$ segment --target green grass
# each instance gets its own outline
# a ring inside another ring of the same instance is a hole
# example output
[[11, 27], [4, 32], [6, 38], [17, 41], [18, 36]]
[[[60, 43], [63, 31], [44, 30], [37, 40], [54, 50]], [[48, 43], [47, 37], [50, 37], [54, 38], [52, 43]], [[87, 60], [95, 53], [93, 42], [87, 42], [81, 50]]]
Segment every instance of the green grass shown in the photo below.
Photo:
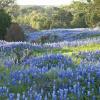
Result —
[[81, 46], [73, 47], [65, 47], [61, 50], [65, 52], [61, 52], [64, 53], [69, 50], [71, 52], [77, 53], [81, 51], [93, 51], [100, 50], [100, 44], [90, 44]]
[[84, 52], [93, 51], [100, 50], [100, 44], [90, 44], [81, 46], [71, 47], [67, 47], [67, 46], [61, 49], [56, 49], [51, 52], [58, 53], [60, 53], [66, 56], [66, 55], [71, 57], [76, 64], [79, 64], [81, 60], [83, 57], [79, 56], [78, 55], [79, 52]]
[[31, 55], [37, 56], [41, 56], [47, 54], [51, 54], [51, 53], [55, 54], [59, 53], [65, 55], [66, 56], [70, 56], [73, 60], [74, 61], [78, 64], [79, 64], [82, 58], [81, 56], [77, 56], [79, 52], [84, 52], [93, 51], [100, 50], [100, 44], [93, 43], [93, 44], [84, 45], [82, 46], [70, 47], [66, 46], [61, 49], [59, 48], [54, 49], [56, 48], [52, 49], [39, 50], [37, 51], [38, 50], [33, 51], [33, 54]]

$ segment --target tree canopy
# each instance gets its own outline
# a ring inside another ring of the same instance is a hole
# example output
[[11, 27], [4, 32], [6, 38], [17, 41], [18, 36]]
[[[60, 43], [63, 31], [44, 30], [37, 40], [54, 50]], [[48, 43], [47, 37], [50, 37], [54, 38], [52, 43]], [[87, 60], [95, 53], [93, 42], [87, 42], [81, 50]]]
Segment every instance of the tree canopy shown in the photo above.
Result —
[[4, 10], [0, 10], [0, 39], [3, 39], [4, 40], [5, 35], [7, 31], [7, 28], [10, 26], [11, 22], [11, 18]]
[[[4, 9], [7, 8], [7, 12], [9, 12], [12, 17], [13, 21], [18, 23], [20, 24], [24, 24], [32, 26], [33, 28], [40, 29], [44, 29], [59, 28], [64, 27], [62, 28], [67, 28], [84, 27], [94, 27], [100, 23], [100, 0], [85, 0], [75, 1], [70, 5], [62, 6], [58, 7], [40, 6], [34, 6], [27, 8], [25, 6], [25, 8], [21, 6], [21, 7], [15, 4], [15, 0], [0, 0], [0, 9]], [[13, 6], [15, 7], [12, 7]]]
[[3, 9], [7, 7], [10, 7], [14, 4], [15, 0], [0, 0], [0, 9]]

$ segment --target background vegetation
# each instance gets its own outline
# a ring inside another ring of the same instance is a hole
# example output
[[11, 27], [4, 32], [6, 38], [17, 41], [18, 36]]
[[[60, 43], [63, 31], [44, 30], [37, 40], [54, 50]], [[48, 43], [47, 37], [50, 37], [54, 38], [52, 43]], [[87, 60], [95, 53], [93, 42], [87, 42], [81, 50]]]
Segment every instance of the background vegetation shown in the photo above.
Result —
[[4, 39], [5, 35], [7, 32], [7, 30], [10, 26], [11, 22], [17, 23], [21, 25], [27, 25], [31, 26], [35, 29], [40, 30], [44, 29], [61, 28], [80, 28], [93, 27], [100, 26], [100, 0], [84, 0], [84, 3], [82, 0], [78, 1], [74, 1], [71, 5], [55, 7], [53, 6], [20, 6], [16, 5], [15, 0], [0, 0], [0, 34], [0, 39]]
[[19, 23], [22, 24], [26, 24], [30, 25], [34, 28], [39, 29], [44, 29], [59, 28], [63, 27], [64, 28], [78, 28], [76, 27], [82, 28], [89, 27], [93, 27], [97, 26], [97, 23], [99, 26], [100, 20], [100, 1], [98, 0], [87, 0], [83, 2], [82, 1], [82, 0], [78, 1], [73, 2], [71, 5], [57, 7], [41, 6], [37, 7], [39, 6], [28, 7], [30, 8], [26, 8], [20, 7], [22, 8], [17, 9], [18, 14], [17, 14], [13, 17], [13, 21], [14, 20]]

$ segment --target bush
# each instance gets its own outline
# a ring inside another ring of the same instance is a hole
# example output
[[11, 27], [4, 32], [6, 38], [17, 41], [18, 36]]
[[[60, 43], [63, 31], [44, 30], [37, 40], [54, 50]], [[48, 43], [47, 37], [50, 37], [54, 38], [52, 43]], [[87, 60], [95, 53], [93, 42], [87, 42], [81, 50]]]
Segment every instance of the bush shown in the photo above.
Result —
[[25, 38], [24, 33], [21, 27], [16, 23], [12, 23], [10, 27], [7, 31], [7, 33], [5, 37], [5, 40], [10, 42], [11, 41], [24, 41]]
[[96, 25], [96, 27], [100, 27], [100, 23], [99, 21]]
[[5, 35], [8, 27], [10, 26], [11, 22], [11, 16], [10, 18], [9, 14], [7, 14], [4, 10], [0, 10], [0, 39], [3, 40], [4, 40]]
[[75, 28], [84, 28], [88, 27], [88, 26], [85, 19], [85, 13], [77, 13], [74, 17], [73, 21], [71, 23], [72, 27]]

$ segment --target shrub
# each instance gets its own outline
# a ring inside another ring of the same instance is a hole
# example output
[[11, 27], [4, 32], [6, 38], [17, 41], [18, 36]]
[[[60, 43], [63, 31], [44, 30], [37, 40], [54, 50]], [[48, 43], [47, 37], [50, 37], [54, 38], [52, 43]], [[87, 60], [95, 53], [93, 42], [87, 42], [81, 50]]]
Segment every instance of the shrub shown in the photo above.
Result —
[[96, 25], [96, 27], [100, 27], [100, 23], [99, 21]]
[[7, 31], [7, 33], [5, 37], [5, 40], [8, 41], [24, 41], [25, 38], [24, 33], [21, 27], [16, 23], [12, 23], [10, 27]]
[[84, 28], [88, 27], [88, 26], [85, 19], [85, 13], [77, 13], [74, 17], [73, 21], [71, 23], [72, 27], [75, 28]]
[[9, 14], [7, 14], [4, 10], [0, 10], [0, 39], [3, 40], [4, 40], [5, 35], [8, 27], [10, 26], [11, 22], [11, 16], [10, 18]]

